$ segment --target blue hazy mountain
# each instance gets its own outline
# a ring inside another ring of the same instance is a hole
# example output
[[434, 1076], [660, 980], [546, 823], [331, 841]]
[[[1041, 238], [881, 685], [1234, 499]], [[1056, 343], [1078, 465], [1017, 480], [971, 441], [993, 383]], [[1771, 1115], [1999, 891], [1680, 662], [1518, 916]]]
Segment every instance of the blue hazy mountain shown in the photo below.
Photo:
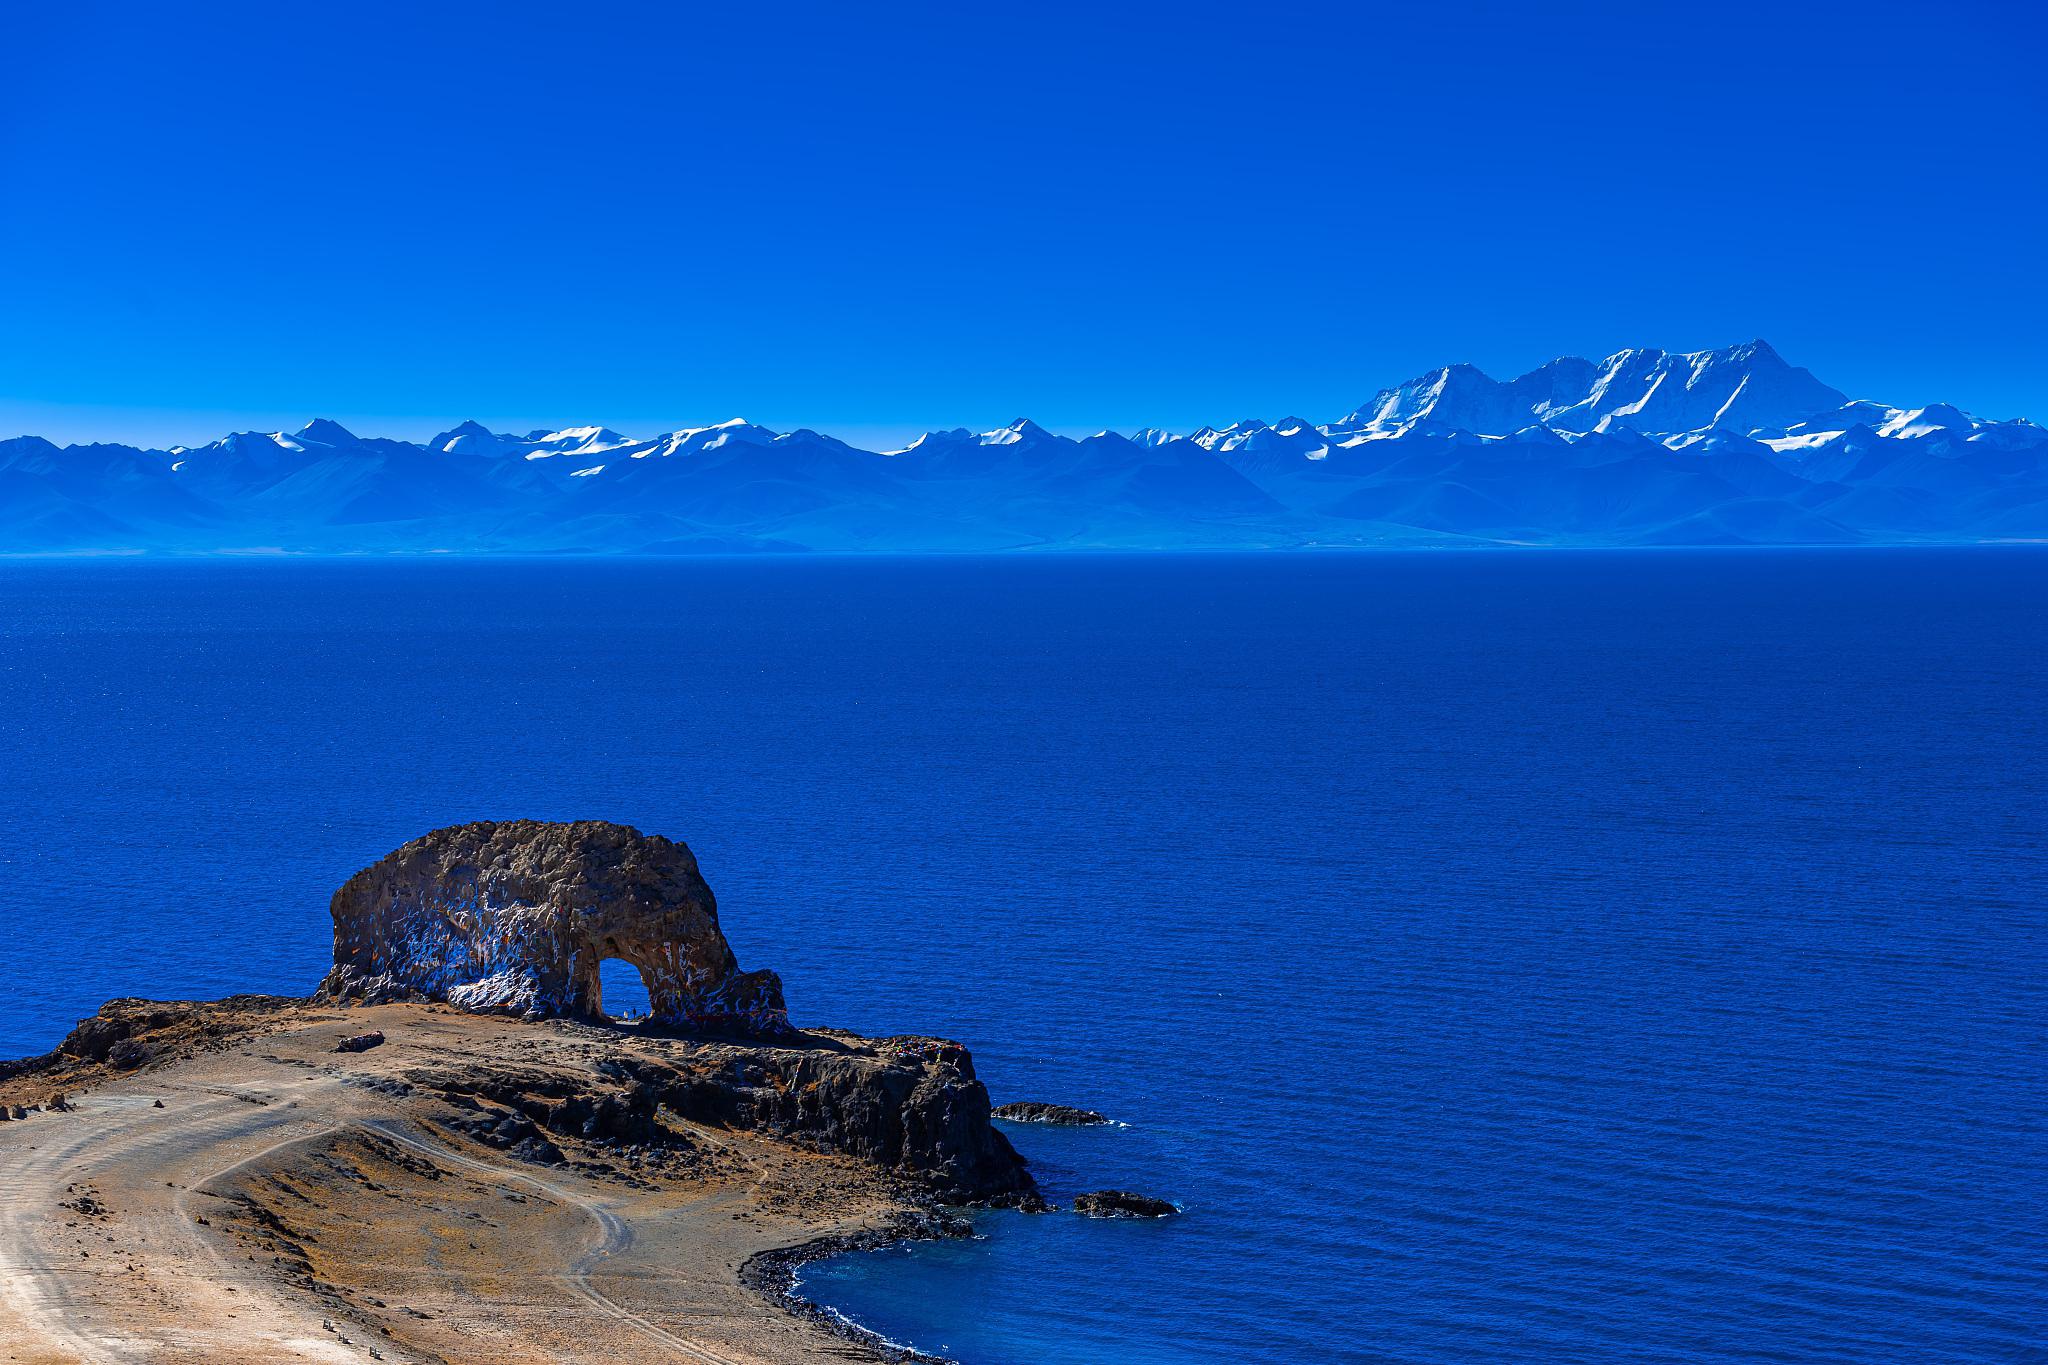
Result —
[[58, 447], [34, 435], [0, 441], [0, 552], [458, 551], [664, 553], [743, 550], [959, 550], [1447, 544], [1676, 545], [1927, 543], [2048, 538], [2048, 431], [2027, 420], [1988, 421], [1942, 404], [1907, 410], [1846, 396], [1759, 342], [1696, 353], [1626, 350], [1597, 361], [1565, 357], [1506, 382], [1457, 364], [1388, 388], [1335, 422], [1245, 420], [1181, 435], [1158, 429], [1069, 439], [1022, 420], [990, 432], [932, 431], [900, 451], [870, 452], [810, 430], [778, 432], [737, 420], [640, 439], [598, 426], [510, 435], [470, 421], [421, 443], [360, 436], [325, 418], [290, 433], [234, 433], [203, 447], [156, 450], [105, 444]]

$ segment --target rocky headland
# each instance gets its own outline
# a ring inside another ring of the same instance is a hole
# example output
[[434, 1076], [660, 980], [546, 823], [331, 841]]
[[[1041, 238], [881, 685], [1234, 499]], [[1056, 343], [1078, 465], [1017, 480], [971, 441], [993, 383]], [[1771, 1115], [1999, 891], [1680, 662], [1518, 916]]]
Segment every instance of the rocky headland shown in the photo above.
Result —
[[[47, 1055], [0, 1067], [0, 1334], [19, 1365], [118, 1359], [247, 1363], [289, 1360], [461, 1362], [697, 1360], [729, 1365], [842, 1358], [851, 1347], [814, 1318], [782, 1312], [789, 1268], [806, 1256], [908, 1236], [958, 1235], [952, 1204], [1045, 1207], [1026, 1165], [999, 1130], [967, 1049], [934, 1037], [871, 1038], [792, 1026], [774, 973], [740, 970], [694, 859], [683, 845], [614, 825], [514, 822], [459, 825], [417, 839], [347, 881], [334, 896], [335, 966], [310, 1001], [245, 995], [215, 1002], [111, 1001]], [[605, 1017], [596, 968], [607, 957], [638, 967], [654, 1007], [647, 1021], [625, 1027]]]

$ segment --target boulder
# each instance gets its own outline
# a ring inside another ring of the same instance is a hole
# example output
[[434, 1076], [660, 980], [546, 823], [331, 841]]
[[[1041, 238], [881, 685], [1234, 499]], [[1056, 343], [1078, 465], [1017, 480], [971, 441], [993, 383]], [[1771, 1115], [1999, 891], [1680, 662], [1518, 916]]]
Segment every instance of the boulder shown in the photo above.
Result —
[[718, 924], [715, 901], [686, 845], [604, 822], [550, 823], [522, 820], [447, 827], [414, 840], [350, 879], [333, 897], [334, 966], [318, 991], [320, 999], [374, 1003], [401, 1000], [444, 1001], [461, 1009], [536, 1017], [602, 1018], [599, 963], [620, 958], [640, 971], [655, 1023], [775, 1036], [789, 1032], [780, 979], [771, 971], [742, 972]]
[[1177, 1207], [1170, 1202], [1126, 1191], [1107, 1190], [1087, 1193], [1077, 1196], [1073, 1202], [1073, 1211], [1084, 1216], [1102, 1218], [1159, 1218], [1171, 1216], [1178, 1212]]
[[371, 1031], [364, 1033], [345, 1037], [339, 1040], [334, 1050], [340, 1053], [361, 1053], [382, 1045], [386, 1040], [382, 1031]]

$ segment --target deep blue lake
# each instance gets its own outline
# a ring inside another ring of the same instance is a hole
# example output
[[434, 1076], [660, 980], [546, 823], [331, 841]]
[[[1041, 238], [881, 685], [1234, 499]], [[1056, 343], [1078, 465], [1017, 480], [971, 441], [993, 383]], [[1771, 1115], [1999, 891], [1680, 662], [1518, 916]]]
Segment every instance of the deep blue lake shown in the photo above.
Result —
[[744, 964], [778, 968], [799, 1021], [958, 1037], [995, 1095], [1091, 1105], [1130, 1125], [1105, 1131], [1012, 1130], [1053, 1197], [1114, 1185], [1174, 1198], [1186, 1216], [1148, 1225], [992, 1214], [979, 1241], [879, 1253], [810, 1267], [808, 1289], [883, 1334], [978, 1365], [1213, 1362], [2007, 1362], [2048, 1357], [2048, 551], [1527, 553], [674, 561], [13, 562], [0, 580], [0, 1056], [45, 1050], [108, 996], [310, 990], [329, 959], [328, 895], [350, 873], [427, 828], [482, 817], [612, 818], [688, 841]]

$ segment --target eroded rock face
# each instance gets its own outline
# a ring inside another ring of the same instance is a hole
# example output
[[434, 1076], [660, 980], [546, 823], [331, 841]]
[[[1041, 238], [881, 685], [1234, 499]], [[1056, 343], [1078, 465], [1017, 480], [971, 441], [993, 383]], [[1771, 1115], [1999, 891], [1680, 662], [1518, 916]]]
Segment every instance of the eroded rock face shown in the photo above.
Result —
[[1039, 1208], [1044, 1204], [1022, 1158], [989, 1120], [989, 1100], [966, 1049], [954, 1042], [917, 1036], [876, 1040], [824, 1031], [803, 1033], [793, 1044], [708, 1040], [657, 1055], [620, 1048], [596, 1063], [593, 1075], [508, 1065], [421, 1069], [406, 1073], [409, 1085], [483, 1103], [464, 1118], [464, 1132], [490, 1145], [519, 1150], [543, 1135], [633, 1147], [661, 1148], [681, 1141], [668, 1120], [766, 1134], [800, 1147], [850, 1156], [875, 1165], [947, 1200]]
[[1020, 1156], [990, 1121], [990, 1101], [967, 1049], [953, 1041], [913, 1036], [877, 1040], [821, 1031], [808, 1036], [819, 1045], [804, 1049], [728, 1050], [708, 1072], [663, 1089], [664, 1098], [676, 1111], [700, 1121], [771, 1132], [851, 1155], [909, 1176], [946, 1197], [1036, 1207], [1042, 1202]]
[[598, 965], [606, 958], [619, 958], [640, 970], [655, 1022], [777, 1035], [789, 1030], [779, 978], [771, 971], [742, 972], [719, 926], [714, 898], [687, 846], [612, 823], [482, 822], [437, 830], [404, 846], [350, 879], [334, 896], [335, 966], [320, 987], [321, 998], [371, 1003], [408, 999], [440, 1000], [471, 1011], [593, 1018], [602, 1015]]

